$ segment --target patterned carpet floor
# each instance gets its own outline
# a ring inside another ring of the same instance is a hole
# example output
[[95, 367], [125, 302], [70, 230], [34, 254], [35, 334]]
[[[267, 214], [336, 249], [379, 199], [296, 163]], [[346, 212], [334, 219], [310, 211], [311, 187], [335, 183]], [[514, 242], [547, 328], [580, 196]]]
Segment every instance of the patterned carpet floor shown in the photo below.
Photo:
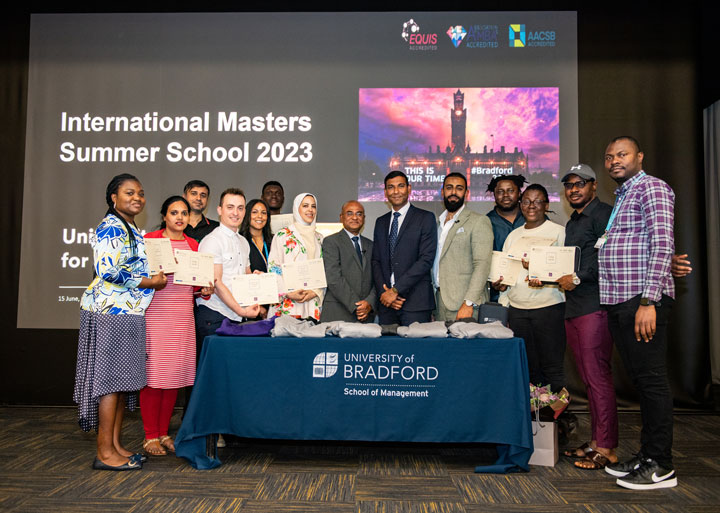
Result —
[[[44, 513], [137, 512], [215, 512], [406, 513], [553, 512], [613, 512], [622, 513], [663, 512], [720, 513], [720, 415], [675, 415], [674, 459], [679, 481], [678, 488], [635, 493], [618, 487], [606, 472], [579, 470], [562, 457], [555, 467], [531, 467], [531, 472], [507, 475], [483, 475], [472, 472], [476, 465], [494, 461], [495, 451], [491, 446], [474, 445], [270, 441], [229, 438], [227, 447], [218, 451], [224, 465], [211, 471], [197, 471], [175, 456], [151, 457], [141, 472], [97, 472], [90, 469], [94, 455], [95, 435], [82, 432], [77, 426], [74, 408], [32, 408], [0, 407], [0, 512]], [[621, 432], [620, 458], [630, 457], [638, 448], [640, 421], [639, 414], [622, 413], [620, 418]], [[143, 436], [139, 413], [128, 413], [123, 436], [129, 448], [139, 450]], [[578, 411], [579, 427], [570, 440], [573, 445], [588, 438], [589, 417]], [[170, 433], [177, 431], [181, 419], [176, 411]]]

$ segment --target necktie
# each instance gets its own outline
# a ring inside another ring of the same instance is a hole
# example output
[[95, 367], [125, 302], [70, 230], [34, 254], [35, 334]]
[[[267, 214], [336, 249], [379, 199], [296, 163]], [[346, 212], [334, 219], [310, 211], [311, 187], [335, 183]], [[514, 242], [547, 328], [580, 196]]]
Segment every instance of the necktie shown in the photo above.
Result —
[[359, 243], [359, 238], [358, 236], [354, 236], [351, 238], [354, 244], [355, 248], [356, 251], [361, 264], [362, 264], [362, 252]]
[[391, 226], [389, 237], [389, 246], [390, 260], [391, 268], [398, 236], [398, 220], [400, 213], [395, 211], [393, 214], [394, 217]]

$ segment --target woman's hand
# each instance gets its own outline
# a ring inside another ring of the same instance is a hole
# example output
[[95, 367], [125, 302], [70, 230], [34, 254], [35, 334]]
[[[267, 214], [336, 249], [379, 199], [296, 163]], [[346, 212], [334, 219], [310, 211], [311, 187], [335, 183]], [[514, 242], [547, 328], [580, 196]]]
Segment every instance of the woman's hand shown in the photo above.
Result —
[[301, 290], [297, 290], [295, 291], [289, 292], [284, 295], [289, 299], [296, 302], [301, 302], [300, 299], [302, 296], [301, 292], [304, 292]]
[[139, 288], [148, 288], [156, 290], [161, 290], [166, 286], [167, 282], [167, 278], [162, 270], [160, 273], [149, 278], [143, 277], [139, 285]]
[[290, 292], [286, 295], [289, 299], [299, 303], [303, 303], [308, 301], [318, 296], [314, 291], [301, 289], [296, 291]]

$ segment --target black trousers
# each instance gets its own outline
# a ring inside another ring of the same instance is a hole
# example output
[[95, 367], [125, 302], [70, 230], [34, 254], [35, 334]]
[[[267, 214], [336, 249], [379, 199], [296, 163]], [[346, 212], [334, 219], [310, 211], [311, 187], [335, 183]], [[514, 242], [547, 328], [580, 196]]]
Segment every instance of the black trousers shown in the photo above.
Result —
[[197, 356], [198, 362], [200, 357], [203, 343], [205, 338], [206, 337], [214, 334], [216, 330], [220, 327], [225, 316], [205, 306], [196, 306], [195, 311], [196, 341]]
[[639, 306], [640, 295], [625, 302], [607, 306], [609, 327], [612, 337], [625, 366], [640, 397], [640, 405], [642, 418], [641, 449], [643, 456], [654, 459], [664, 467], [673, 469], [671, 452], [673, 435], [673, 402], [667, 374], [667, 329], [668, 319], [674, 300], [664, 294], [656, 308], [656, 334], [649, 342], [637, 341], [634, 333], [635, 315]]
[[432, 318], [432, 310], [422, 311], [415, 311], [411, 312], [400, 310], [389, 309], [383, 306], [380, 306], [379, 317], [379, 324], [398, 324], [402, 326], [408, 326], [415, 322], [430, 322]]
[[552, 392], [560, 392], [566, 385], [564, 369], [564, 360], [566, 345], [566, 335], [564, 321], [565, 303], [561, 303], [547, 307], [534, 309], [520, 309], [509, 306], [508, 322], [516, 337], [524, 338], [528, 361], [530, 382], [536, 385], [550, 384]]

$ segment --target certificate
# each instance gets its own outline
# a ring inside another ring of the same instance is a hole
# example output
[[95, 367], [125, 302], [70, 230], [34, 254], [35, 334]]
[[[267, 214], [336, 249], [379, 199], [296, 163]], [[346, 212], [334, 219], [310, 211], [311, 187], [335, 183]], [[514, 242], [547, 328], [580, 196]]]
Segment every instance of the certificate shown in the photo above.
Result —
[[532, 246], [550, 246], [556, 242], [556, 239], [552, 238], [530, 237], [521, 237], [520, 239], [516, 240], [508, 250], [507, 253], [508, 258], [515, 260], [527, 260]]
[[293, 223], [294, 219], [292, 214], [276, 214], [270, 216], [271, 230], [273, 234]]
[[203, 287], [210, 286], [214, 283], [214, 255], [207, 253], [203, 253], [187, 250], [176, 250], [175, 254], [178, 264], [174, 278], [174, 284], [190, 285]]
[[174, 256], [171, 241], [167, 238], [145, 238], [144, 240], [146, 253], [148, 261], [149, 275], [156, 275], [163, 271], [166, 274], [175, 272], [177, 265]]
[[505, 285], [512, 286], [516, 285], [518, 276], [522, 270], [522, 265], [521, 261], [508, 258], [507, 254], [500, 251], [493, 251], [491, 262], [490, 272], [488, 277], [488, 281], [493, 282], [497, 281], [502, 276], [503, 279], [501, 283]]
[[545, 282], [556, 282], [559, 277], [566, 275], [571, 275], [575, 271], [576, 257], [576, 247], [556, 246], [535, 246], [530, 249], [529, 272], [529, 279], [538, 279]]
[[282, 264], [283, 279], [287, 292], [291, 292], [296, 290], [324, 288], [327, 286], [323, 258], [309, 260]]
[[278, 303], [279, 295], [277, 276], [275, 273], [265, 273], [261, 274], [247, 274], [234, 276], [231, 283], [231, 290], [233, 296], [240, 306], [249, 306], [257, 304], [273, 304]]

